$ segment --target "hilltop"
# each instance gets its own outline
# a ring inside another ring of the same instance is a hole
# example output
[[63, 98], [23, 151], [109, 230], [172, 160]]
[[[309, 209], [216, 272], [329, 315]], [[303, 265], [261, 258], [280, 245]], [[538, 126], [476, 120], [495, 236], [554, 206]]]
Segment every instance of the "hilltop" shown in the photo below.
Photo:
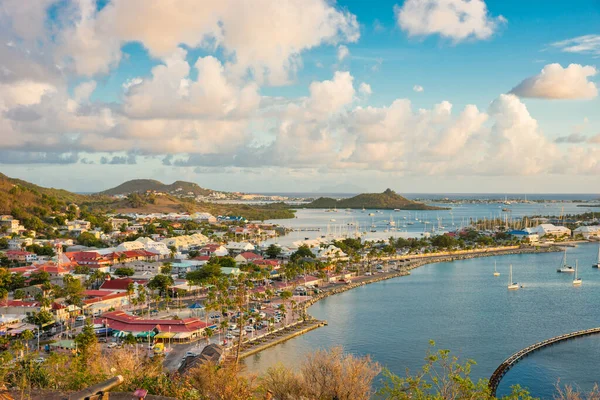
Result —
[[195, 196], [205, 196], [215, 192], [212, 190], [203, 188], [195, 183], [183, 181], [177, 181], [171, 184], [165, 184], [159, 181], [150, 179], [135, 179], [123, 183], [115, 187], [99, 193], [105, 195], [126, 195], [132, 193], [158, 192], [174, 194], [192, 194]]
[[409, 200], [390, 189], [386, 189], [383, 193], [364, 193], [350, 198], [337, 200], [332, 198], [323, 197], [319, 198], [308, 204], [304, 207], [311, 208], [343, 208], [360, 209], [364, 208], [369, 209], [392, 209], [415, 210], [439, 210], [444, 208], [426, 205], [426, 204]]
[[[126, 182], [116, 188], [98, 194], [86, 195], [73, 193], [66, 190], [42, 187], [23, 180], [8, 177], [0, 173], [0, 214], [10, 214], [17, 219], [21, 220], [27, 229], [42, 229], [54, 223], [52, 216], [66, 214], [69, 205], [74, 204], [87, 214], [92, 213], [96, 215], [107, 213], [136, 213], [209, 212], [215, 215], [240, 215], [249, 220], [259, 220], [293, 218], [295, 212], [281, 203], [268, 205], [220, 204], [196, 201], [186, 193], [193, 192], [201, 195], [214, 192], [209, 189], [204, 189], [193, 183], [178, 181], [170, 185], [165, 185], [158, 181], [148, 180], [137, 180]], [[125, 198], [116, 199], [108, 196], [113, 190], [117, 193], [124, 188], [128, 190], [135, 189]], [[172, 195], [156, 196], [152, 193], [146, 193], [147, 189], [164, 192], [172, 192], [181, 196]]]

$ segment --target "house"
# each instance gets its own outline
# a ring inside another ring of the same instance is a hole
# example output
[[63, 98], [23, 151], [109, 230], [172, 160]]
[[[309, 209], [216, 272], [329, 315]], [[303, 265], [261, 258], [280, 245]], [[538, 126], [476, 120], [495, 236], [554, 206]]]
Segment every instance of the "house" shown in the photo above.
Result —
[[547, 236], [559, 237], [566, 236], [571, 236], [571, 230], [563, 226], [556, 226], [552, 224], [541, 224], [534, 228], [525, 228], [524, 231], [531, 233], [537, 233], [540, 237]]
[[8, 215], [6, 219], [1, 219], [0, 222], [0, 226], [5, 227], [7, 231], [5, 231], [8, 235], [17, 234], [21, 234], [27, 231], [24, 227], [25, 226], [21, 225], [19, 220], [11, 218], [13, 217]]
[[204, 246], [199, 250], [200, 255], [212, 257], [213, 256], [219, 257], [226, 256], [229, 254], [228, 250], [223, 246], [219, 244], [208, 244]]
[[187, 318], [174, 320], [170, 319], [145, 319], [141, 317], [129, 315], [122, 311], [105, 312], [93, 322], [97, 324], [102, 324], [115, 330], [125, 332], [129, 332], [138, 337], [147, 337], [150, 333], [155, 334], [154, 340], [159, 342], [168, 340], [174, 342], [188, 342], [202, 338], [202, 333], [208, 324], [197, 318]]
[[84, 308], [87, 314], [95, 315], [99, 315], [112, 309], [119, 309], [129, 304], [129, 299], [130, 295], [126, 292], [113, 291], [107, 290], [108, 291], [100, 290], [97, 292], [109, 292], [110, 294], [99, 296], [95, 295], [83, 300]]
[[183, 375], [195, 367], [204, 364], [218, 365], [224, 358], [225, 351], [223, 347], [218, 344], [210, 344], [205, 347], [199, 355], [185, 357], [179, 367], [178, 370], [179, 375]]
[[539, 234], [530, 232], [526, 230], [513, 230], [509, 232], [508, 233], [508, 234], [517, 239], [526, 241], [532, 243], [537, 243], [539, 240]]
[[5, 252], [5, 256], [11, 261], [15, 261], [21, 263], [32, 263], [38, 259], [38, 256], [34, 253], [26, 251], [20, 250], [9, 250]]
[[14, 300], [2, 300], [0, 303], [0, 308], [3, 314], [9, 314], [26, 315], [30, 313], [37, 312], [41, 311], [41, 304], [36, 301]]
[[136, 241], [142, 243], [144, 247], [143, 247], [145, 251], [151, 252], [158, 255], [158, 259], [165, 259], [170, 257], [171, 251], [165, 243], [159, 242], [147, 237], [139, 238]]
[[251, 252], [243, 252], [239, 254], [233, 259], [239, 264], [250, 264], [263, 259], [263, 257], [255, 253]]
[[225, 245], [226, 248], [230, 253], [237, 254], [244, 252], [254, 251], [255, 250], [255, 246], [247, 242], [230, 242]]
[[174, 246], [177, 251], [186, 251], [192, 248], [202, 246], [208, 242], [208, 238], [200, 233], [196, 233], [191, 235], [185, 235], [168, 238], [162, 240], [161, 243], [163, 243], [168, 247]]
[[112, 273], [118, 268], [132, 268], [136, 274], [141, 274], [146, 273], [155, 274], [159, 273], [161, 268], [162, 264], [157, 262], [135, 261], [126, 263], [114, 264], [110, 269]]
[[577, 236], [578, 235], [582, 235], [584, 239], [588, 240], [594, 238], [592, 239], [596, 239], [600, 238], [600, 225], [594, 225], [590, 226], [583, 226], [579, 227], [574, 230], [573, 231], [573, 237]]
[[115, 292], [126, 292], [128, 287], [130, 283], [134, 285], [136, 292], [139, 285], [145, 285], [148, 281], [138, 280], [134, 280], [129, 278], [125, 278], [115, 279], [107, 278], [102, 284], [99, 289], [102, 290], [109, 290]]
[[144, 243], [140, 242], [142, 241], [132, 241], [124, 242], [118, 245], [115, 249], [115, 251], [122, 252], [136, 250], [140, 250], [145, 248]]
[[14, 238], [9, 240], [8, 242], [8, 246], [9, 250], [19, 250], [25, 247], [29, 246], [33, 244], [33, 238], [27, 237], [25, 238]]
[[111, 227], [113, 231], [115, 231], [120, 230], [120, 229], [122, 225], [126, 225], [127, 226], [129, 222], [129, 220], [122, 218], [110, 218], [108, 222], [111, 224]]
[[42, 272], [46, 272], [50, 275], [51, 279], [54, 278], [62, 278], [63, 276], [71, 273], [71, 269], [63, 266], [52, 263], [48, 263], [37, 266], [34, 272], [37, 273]]
[[324, 248], [315, 247], [310, 250], [319, 258], [322, 259], [338, 259], [342, 258], [347, 257], [346, 253], [345, 253], [339, 248], [333, 245], [330, 245]]

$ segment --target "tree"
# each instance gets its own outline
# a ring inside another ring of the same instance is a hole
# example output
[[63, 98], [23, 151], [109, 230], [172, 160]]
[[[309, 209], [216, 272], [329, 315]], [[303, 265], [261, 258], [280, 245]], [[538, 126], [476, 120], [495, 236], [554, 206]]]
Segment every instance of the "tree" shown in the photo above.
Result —
[[186, 275], [186, 279], [193, 284], [200, 284], [205, 283], [213, 278], [218, 277], [222, 275], [221, 268], [220, 264], [214, 263], [209, 262], [201, 267], [201, 268], [195, 271], [188, 272]]
[[90, 272], [90, 267], [85, 265], [77, 265], [76, 267], [75, 265], [74, 272], [75, 274], [88, 275]]
[[272, 244], [266, 249], [265, 253], [269, 258], [273, 259], [278, 257], [282, 252], [282, 251], [281, 247], [274, 244]]
[[166, 262], [161, 266], [160, 271], [163, 274], [170, 275], [173, 269], [172, 264], [173, 263], [167, 262]]
[[166, 293], [169, 286], [171, 286], [175, 283], [171, 276], [160, 274], [158, 274], [149, 281], [147, 286], [151, 289], [158, 290], [161, 295]]
[[50, 280], [50, 275], [48, 272], [44, 271], [39, 271], [41, 272], [36, 272], [31, 274], [30, 277], [30, 285], [34, 285], [48, 283]]
[[236, 261], [231, 257], [222, 257], [217, 259], [220, 266], [225, 268], [229, 268], [231, 269], [236, 268]]
[[89, 247], [103, 247], [104, 243], [93, 234], [89, 232], [82, 232], [77, 238], [77, 242], [81, 245]]
[[299, 374], [292, 370], [281, 366], [269, 369], [261, 379], [262, 387], [273, 394], [273, 398], [282, 400], [307, 399], [368, 400], [373, 396], [372, 382], [379, 373], [381, 369], [379, 365], [368, 357], [358, 357], [344, 353], [341, 347], [336, 347], [328, 351], [321, 350], [311, 354], [302, 362]]
[[17, 289], [19, 290], [15, 290], [14, 295], [14, 299], [23, 299], [25, 296], [25, 292], [21, 289]]
[[306, 258], [315, 258], [315, 255], [307, 245], [303, 245], [298, 248], [298, 250], [291, 255], [290, 260], [294, 262], [298, 261], [299, 259]]
[[[290, 291], [286, 290], [287, 291], [283, 291], [280, 296], [283, 301], [284, 309], [287, 302], [293, 295], [294, 294]], [[285, 325], [287, 325], [287, 316], [286, 314], [285, 321]]]
[[126, 337], [125, 335], [124, 342], [125, 344], [134, 345], [136, 344], [136, 339], [133, 335], [132, 333], [128, 333]]
[[120, 267], [116, 269], [115, 268], [114, 274], [120, 277], [131, 276], [135, 274], [135, 272], [133, 268], [127, 267]]
[[28, 314], [27, 320], [28, 322], [37, 326], [42, 327], [46, 324], [50, 323], [50, 322], [54, 321], [54, 318], [52, 314], [47, 310], [41, 310], [38, 312], [32, 312], [29, 316]]
[[128, 297], [128, 301], [131, 305], [131, 296], [134, 294], [135, 290], [135, 285], [131, 282], [129, 283], [128, 283], [126, 291]]
[[[467, 360], [464, 364], [460, 364], [457, 357], [451, 355], [449, 350], [439, 350], [434, 353], [435, 343], [431, 340], [425, 364], [420, 372], [415, 375], [404, 378], [395, 375], [388, 370], [384, 370], [383, 374], [385, 378], [383, 382], [383, 387], [378, 391], [378, 395], [390, 400], [423, 400], [432, 398], [437, 399], [458, 399], [489, 400], [493, 399], [486, 381], [473, 382], [470, 376], [471, 366], [476, 363], [472, 360]], [[511, 395], [503, 399], [526, 400], [533, 400], [528, 393], [516, 385]]]
[[89, 321], [84, 325], [81, 333], [76, 336], [75, 339], [79, 353], [82, 355], [82, 359], [86, 362], [97, 349], [98, 340], [95, 333], [93, 327]]

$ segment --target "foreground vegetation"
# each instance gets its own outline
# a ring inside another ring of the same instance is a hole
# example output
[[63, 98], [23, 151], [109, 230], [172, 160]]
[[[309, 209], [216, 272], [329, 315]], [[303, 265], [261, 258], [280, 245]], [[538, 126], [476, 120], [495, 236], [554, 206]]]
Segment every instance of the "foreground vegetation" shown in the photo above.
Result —
[[[34, 398], [39, 391], [45, 389], [63, 393], [79, 390], [117, 375], [124, 376], [124, 382], [115, 391], [132, 392], [139, 388], [146, 388], [150, 394], [172, 397], [179, 399], [224, 400], [271, 399], [284, 400], [359, 400], [378, 399], [401, 400], [452, 400], [456, 399], [493, 400], [485, 380], [474, 382], [471, 377], [471, 366], [475, 363], [469, 360], [463, 364], [447, 350], [436, 350], [433, 344], [425, 359], [426, 363], [419, 372], [402, 378], [386, 370], [367, 356], [359, 357], [345, 353], [339, 348], [317, 351], [309, 355], [293, 369], [279, 364], [260, 376], [244, 373], [236, 364], [228, 362], [221, 365], [205, 364], [194, 367], [186, 375], [170, 374], [162, 367], [162, 357], [147, 358], [143, 349], [130, 348], [101, 351], [91, 326], [87, 326], [76, 338], [79, 352], [75, 355], [51, 354], [43, 363], [36, 359], [37, 353], [26, 353], [17, 360], [16, 356], [22, 354], [25, 346], [13, 344], [9, 350], [2, 353], [3, 361], [0, 367], [0, 381], [23, 398]], [[596, 387], [591, 393], [580, 393], [569, 387], [557, 387], [556, 400], [595, 400], [600, 398], [600, 393]], [[535, 400], [525, 389], [516, 385], [504, 400]], [[374, 390], [374, 383], [378, 383], [380, 390]]]

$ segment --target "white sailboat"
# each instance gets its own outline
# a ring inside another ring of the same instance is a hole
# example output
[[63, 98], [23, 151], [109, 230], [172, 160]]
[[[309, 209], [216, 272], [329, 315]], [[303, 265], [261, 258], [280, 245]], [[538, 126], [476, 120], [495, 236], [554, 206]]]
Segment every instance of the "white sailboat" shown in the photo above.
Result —
[[514, 282], [513, 283], [512, 270], [512, 265], [511, 263], [509, 270], [509, 277], [508, 286], [508, 290], [515, 290], [519, 289], [519, 287], [518, 283]]
[[600, 268], [600, 245], [599, 243], [598, 250], [598, 257], [596, 263], [592, 265], [592, 268]]
[[578, 262], [576, 259], [575, 272], [575, 277], [573, 281], [573, 285], [576, 286], [580, 286], [582, 283], [582, 279], [577, 277]]
[[556, 272], [563, 273], [571, 273], [575, 272], [575, 269], [571, 266], [567, 264], [567, 250], [565, 247], [564, 253], [563, 260], [560, 268], [556, 270], [558, 271]]
[[497, 264], [495, 260], [494, 269], [494, 274], [492, 275], [496, 276], [500, 276], [500, 273], [498, 272], [496, 267], [497, 267], [496, 263]]

